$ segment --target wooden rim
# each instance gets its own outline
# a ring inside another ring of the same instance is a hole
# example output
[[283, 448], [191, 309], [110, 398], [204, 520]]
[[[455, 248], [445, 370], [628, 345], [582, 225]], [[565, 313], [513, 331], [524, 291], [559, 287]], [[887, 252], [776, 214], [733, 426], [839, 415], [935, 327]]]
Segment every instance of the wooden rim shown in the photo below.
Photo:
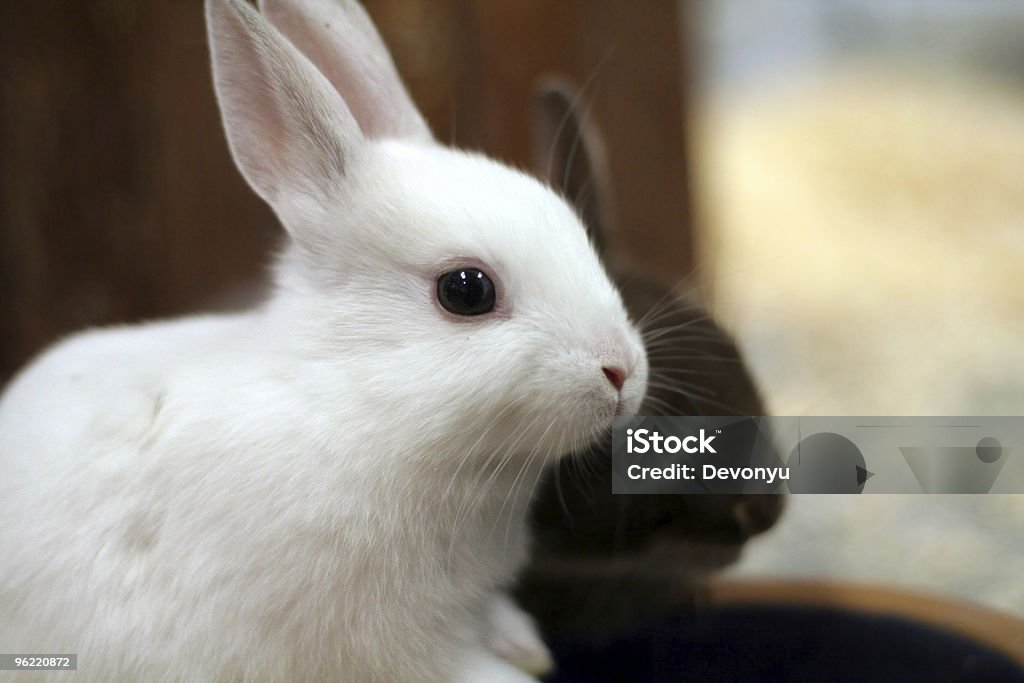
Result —
[[800, 580], [712, 580], [706, 593], [713, 606], [760, 605], [779, 605], [836, 608], [869, 614], [902, 617], [955, 633], [1005, 654], [1024, 667], [1024, 620], [1011, 614], [959, 599], [916, 592], [902, 588], [843, 582]]

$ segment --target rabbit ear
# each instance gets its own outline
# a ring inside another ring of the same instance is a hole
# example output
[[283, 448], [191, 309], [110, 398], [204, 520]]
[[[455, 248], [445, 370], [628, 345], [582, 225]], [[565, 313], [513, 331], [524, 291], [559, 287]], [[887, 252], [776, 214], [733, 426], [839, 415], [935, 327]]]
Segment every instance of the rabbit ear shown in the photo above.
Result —
[[431, 132], [405, 89], [388, 51], [370, 18], [362, 7], [353, 0], [260, 0], [260, 8], [267, 19], [316, 65], [347, 103], [365, 135], [371, 138], [393, 137], [432, 140]]
[[532, 149], [533, 166], [535, 173], [572, 202], [581, 216], [597, 251], [603, 258], [607, 257], [607, 243], [614, 226], [611, 203], [609, 175], [603, 140], [597, 129], [580, 110], [578, 90], [564, 79], [550, 77], [537, 84], [533, 100]]
[[323, 196], [337, 183], [343, 173], [346, 160], [362, 139], [359, 127], [343, 101], [317, 69], [243, 0], [207, 0], [206, 8], [215, 86], [229, 143], [237, 165], [253, 189], [281, 214], [301, 209], [304, 198]]

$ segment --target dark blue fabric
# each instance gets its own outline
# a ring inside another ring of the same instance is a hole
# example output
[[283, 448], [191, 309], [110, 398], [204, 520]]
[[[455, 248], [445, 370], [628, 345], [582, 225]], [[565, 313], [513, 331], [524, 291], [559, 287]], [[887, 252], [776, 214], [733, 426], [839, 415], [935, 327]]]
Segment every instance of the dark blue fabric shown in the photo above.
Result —
[[650, 683], [700, 681], [750, 682], [771, 681], [943, 682], [1024, 683], [1024, 670], [1004, 655], [954, 634], [902, 619], [815, 608], [742, 607], [679, 616], [648, 625], [628, 637], [604, 641], [551, 642], [558, 669], [547, 681], [554, 683], [599, 683], [603, 681]]

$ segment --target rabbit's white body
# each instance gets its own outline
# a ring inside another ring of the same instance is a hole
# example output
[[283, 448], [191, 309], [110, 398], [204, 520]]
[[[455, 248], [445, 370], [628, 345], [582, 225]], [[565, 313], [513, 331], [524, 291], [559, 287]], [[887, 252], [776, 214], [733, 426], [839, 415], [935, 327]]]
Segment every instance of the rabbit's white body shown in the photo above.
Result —
[[[17, 549], [0, 567], [0, 599], [5, 610], [0, 642], [13, 652], [79, 652], [83, 680], [163, 680], [224, 680], [244, 671], [254, 680], [448, 680], [480, 647], [489, 600], [510, 581], [525, 557], [524, 507], [545, 458], [524, 457], [543, 448], [547, 458], [574, 438], [533, 417], [544, 398], [521, 394], [524, 406], [505, 410], [509, 425], [522, 424], [521, 432], [479, 424], [495, 407], [446, 411], [423, 397], [460, 401], [458, 379], [424, 358], [451, 362], [450, 338], [417, 326], [411, 311], [404, 331], [365, 323], [365, 313], [299, 280], [282, 276], [284, 284], [269, 305], [253, 313], [201, 318], [83, 333], [50, 350], [12, 384], [0, 405], [0, 467], [6, 473], [0, 503], [0, 546]], [[509, 338], [507, 351], [496, 341], [491, 382], [512, 387], [537, 378], [515, 374], [515, 356], [543, 353], [530, 339]], [[456, 155], [476, 175], [493, 171], [491, 162]], [[560, 400], [576, 401], [589, 388], [566, 383]], [[606, 310], [611, 288], [598, 294], [595, 317]], [[508, 198], [477, 197], [481, 207], [508, 204]], [[556, 358], [549, 373], [571, 366], [571, 358]], [[488, 453], [511, 457], [500, 469]], [[543, 191], [524, 177], [522, 191]], [[518, 249], [511, 234], [507, 254]]]
[[[388, 411], [351, 395], [370, 368], [308, 357], [275, 345], [267, 316], [254, 314], [221, 319], [199, 319], [84, 334], [69, 340], [46, 355], [12, 386], [0, 409], [4, 479], [0, 544], [18, 551], [4, 554], [1, 601], [4, 609], [0, 643], [13, 652], [78, 652], [84, 681], [228, 680], [245, 671], [252, 680], [442, 680], [470, 652], [483, 625], [485, 598], [509, 580], [525, 553], [520, 521], [525, 500], [505, 500], [520, 467], [508, 468], [484, 499], [475, 468], [464, 468], [463, 477], [424, 461], [420, 453], [462, 426], [436, 424], [427, 405]], [[424, 633], [435, 651], [421, 652]]]
[[[277, 266], [275, 294], [256, 311], [83, 333], [51, 349], [15, 379], [0, 401], [0, 648], [8, 652], [77, 653], [79, 681], [529, 681], [492, 652], [524, 643], [492, 631], [524, 622], [501, 594], [526, 556], [525, 511], [543, 464], [602, 432], [614, 415], [636, 411], [645, 390], [647, 367], [641, 343], [571, 208], [539, 183], [484, 158], [441, 148], [432, 139], [404, 91], [365, 13], [348, 0], [264, 0], [264, 12], [307, 52], [309, 60], [241, 0], [207, 0], [215, 79], [232, 151], [245, 177], [279, 214], [291, 238]], [[489, 311], [469, 314], [440, 298], [447, 275], [486, 272], [498, 293]]]

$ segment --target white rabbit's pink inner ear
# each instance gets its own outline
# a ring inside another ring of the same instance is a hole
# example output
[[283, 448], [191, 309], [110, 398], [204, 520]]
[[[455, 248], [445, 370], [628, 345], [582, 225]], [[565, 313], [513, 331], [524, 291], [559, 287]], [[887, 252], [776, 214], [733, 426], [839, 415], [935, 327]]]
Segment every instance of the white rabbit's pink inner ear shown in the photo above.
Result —
[[243, 0], [207, 0], [206, 7], [215, 86], [225, 128], [233, 156], [242, 174], [257, 193], [281, 213], [287, 213], [288, 203], [295, 197], [327, 197], [343, 174], [346, 160], [364, 138], [352, 114], [330, 84], [305, 57]]
[[260, 7], [267, 19], [291, 41], [323, 74], [347, 104], [364, 134], [370, 138], [395, 138], [434, 141], [428, 126], [406, 90], [384, 43], [366, 11], [355, 0], [260, 0]]

